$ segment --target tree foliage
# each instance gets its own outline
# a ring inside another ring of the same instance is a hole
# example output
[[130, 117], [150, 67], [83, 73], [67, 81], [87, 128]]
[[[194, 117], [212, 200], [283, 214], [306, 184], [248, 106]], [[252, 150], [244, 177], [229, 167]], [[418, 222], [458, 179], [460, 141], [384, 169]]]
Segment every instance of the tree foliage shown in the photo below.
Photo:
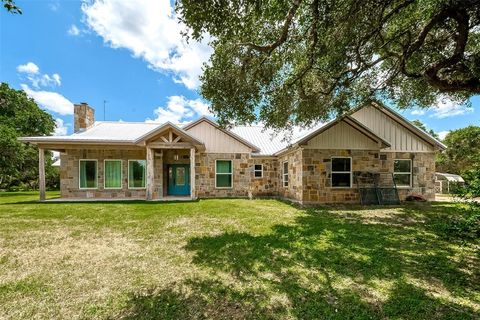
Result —
[[[12, 89], [5, 83], [0, 83], [0, 187], [7, 187], [14, 185], [26, 184], [27, 186], [32, 187], [36, 184], [38, 173], [38, 149], [34, 146], [21, 143], [17, 140], [19, 136], [36, 136], [49, 135], [54, 131], [55, 123], [51, 115], [40, 109], [36, 103], [30, 98], [28, 98], [24, 91]], [[47, 175], [52, 171], [51, 166], [51, 159], [47, 156]]]
[[15, 14], [22, 14], [22, 10], [15, 4], [15, 1], [11, 0], [1, 0], [2, 4], [3, 2], [3, 7], [9, 12]]
[[447, 150], [444, 153], [440, 154], [437, 163], [437, 171], [459, 174], [468, 180], [469, 174], [472, 170], [476, 170], [480, 173], [480, 127], [476, 126], [470, 126], [460, 129], [454, 130], [448, 133], [443, 142], [447, 146]]
[[373, 98], [391, 101], [403, 108], [433, 106], [439, 98], [449, 98], [458, 103], [468, 103], [468, 98], [480, 92], [480, 0], [228, 0], [178, 0], [176, 8], [181, 18], [193, 31], [188, 35], [198, 40], [207, 34], [212, 38], [213, 54], [202, 76], [201, 94], [212, 103], [212, 109], [223, 124], [232, 121], [241, 123], [259, 120], [274, 128], [283, 128], [290, 125], [307, 125], [348, 110], [353, 106]]
[[440, 139], [439, 135], [432, 129], [428, 129], [424, 123], [417, 119], [412, 121], [413, 124], [427, 133], [438, 140]]

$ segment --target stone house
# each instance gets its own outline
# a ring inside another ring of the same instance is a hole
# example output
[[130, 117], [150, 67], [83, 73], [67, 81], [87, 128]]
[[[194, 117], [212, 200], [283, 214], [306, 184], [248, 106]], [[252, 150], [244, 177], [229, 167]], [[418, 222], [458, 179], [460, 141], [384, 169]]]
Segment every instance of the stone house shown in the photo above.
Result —
[[278, 197], [302, 203], [358, 203], [360, 199], [360, 177], [364, 174], [390, 177], [390, 184], [395, 185], [401, 200], [410, 194], [419, 194], [429, 200], [434, 200], [435, 153], [446, 148], [443, 144], [415, 126], [393, 110], [378, 103], [372, 103], [356, 108], [349, 113], [324, 124], [290, 134], [290, 139], [285, 139], [283, 134], [276, 134], [259, 126], [239, 126], [228, 129], [221, 128], [216, 122], [204, 117], [183, 126], [170, 123], [95, 122], [93, 108], [84, 103], [74, 106], [74, 134], [65, 136], [22, 137], [23, 142], [37, 145], [39, 149], [40, 189], [40, 199], [45, 200], [44, 173], [44, 150], [60, 151], [61, 157], [60, 175], [61, 183], [61, 199], [132, 199], [163, 200], [183, 198], [242, 197]]

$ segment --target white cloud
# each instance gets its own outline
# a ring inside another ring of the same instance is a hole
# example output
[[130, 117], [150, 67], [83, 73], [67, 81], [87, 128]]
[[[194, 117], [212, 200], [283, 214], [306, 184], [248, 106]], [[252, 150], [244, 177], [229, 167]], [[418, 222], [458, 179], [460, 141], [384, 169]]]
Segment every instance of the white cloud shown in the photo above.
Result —
[[25, 73], [27, 79], [31, 82], [32, 86], [38, 89], [41, 87], [52, 87], [61, 85], [61, 78], [59, 74], [55, 73], [51, 75], [45, 74], [40, 74], [40, 68], [36, 64], [32, 62], [25, 63], [27, 64], [17, 66], [17, 71], [20, 73]]
[[425, 114], [425, 110], [422, 110], [416, 109], [412, 111], [411, 110], [411, 115], [423, 115]]
[[159, 107], [154, 110], [155, 119], [147, 119], [146, 122], [165, 122], [169, 121], [175, 124], [181, 124], [186, 123], [197, 117], [204, 116], [212, 116], [208, 109], [208, 105], [200, 99], [195, 99], [191, 100], [187, 99], [183, 96], [170, 96], [167, 101], [167, 105], [163, 107]]
[[17, 66], [17, 71], [21, 73], [33, 74], [37, 74], [39, 72], [39, 68], [36, 64], [32, 62], [25, 63], [27, 64]]
[[438, 131], [438, 135], [441, 141], [442, 140], [443, 140], [450, 131], [440, 131], [439, 133]]
[[85, 23], [107, 43], [113, 48], [125, 48], [131, 51], [134, 57], [144, 59], [154, 71], [171, 73], [175, 82], [181, 83], [191, 90], [198, 87], [200, 83], [198, 78], [201, 73], [202, 64], [207, 61], [213, 51], [208, 44], [208, 36], [201, 42], [190, 41], [187, 45], [180, 33], [186, 30], [185, 26], [176, 19], [172, 5], [169, 0], [146, 0], [141, 2], [133, 1], [103, 0], [95, 0], [81, 4]]
[[54, 135], [59, 136], [66, 135], [67, 133], [67, 127], [64, 123], [63, 119], [59, 118], [56, 118], [55, 121], [56, 126], [55, 128]]
[[78, 36], [80, 34], [80, 30], [78, 28], [75, 24], [72, 24], [70, 28], [69, 28], [67, 32], [69, 33], [67, 34], [74, 36]]
[[50, 111], [52, 111], [61, 115], [72, 115], [74, 108], [73, 103], [66, 98], [60, 94], [55, 92], [38, 90], [39, 91], [32, 90], [29, 86], [25, 84], [21, 84], [21, 88], [25, 91], [28, 96], [32, 98], [42, 107]]
[[465, 105], [458, 104], [453, 101], [446, 98], [441, 98], [437, 101], [437, 105], [432, 108], [433, 113], [431, 117], [442, 118], [456, 116], [466, 114], [473, 112], [473, 108], [464, 106]]

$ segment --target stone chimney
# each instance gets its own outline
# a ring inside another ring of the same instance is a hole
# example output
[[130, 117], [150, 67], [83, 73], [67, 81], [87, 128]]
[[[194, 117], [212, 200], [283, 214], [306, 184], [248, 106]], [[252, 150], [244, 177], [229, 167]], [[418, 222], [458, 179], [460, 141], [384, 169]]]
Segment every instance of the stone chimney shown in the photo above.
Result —
[[74, 133], [84, 131], [89, 128], [93, 126], [95, 121], [95, 117], [94, 116], [95, 110], [86, 103], [82, 101], [82, 103], [74, 105]]

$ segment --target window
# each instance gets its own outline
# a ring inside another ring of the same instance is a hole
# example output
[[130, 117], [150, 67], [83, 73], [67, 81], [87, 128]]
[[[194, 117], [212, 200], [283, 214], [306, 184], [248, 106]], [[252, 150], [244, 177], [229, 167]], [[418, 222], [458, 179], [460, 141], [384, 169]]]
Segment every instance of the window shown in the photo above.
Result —
[[283, 165], [283, 185], [284, 187], [288, 187], [289, 180], [288, 169], [288, 162], [284, 162]]
[[216, 188], [232, 188], [233, 176], [233, 165], [231, 160], [216, 160], [216, 179], [215, 184]]
[[351, 158], [345, 157], [332, 157], [332, 164], [331, 183], [332, 187], [343, 188], [351, 188]]
[[93, 189], [97, 188], [97, 160], [79, 160], [79, 189]]
[[394, 160], [394, 178], [395, 182], [398, 187], [410, 187], [411, 185], [411, 167], [412, 163], [410, 159], [400, 160], [401, 159], [398, 159]]
[[259, 178], [263, 177], [263, 165], [261, 164], [257, 164], [255, 165], [254, 166], [254, 177]]
[[122, 189], [122, 160], [104, 160], [104, 189]]
[[146, 160], [129, 160], [128, 163], [128, 187], [132, 189], [138, 189], [145, 188], [146, 165]]

